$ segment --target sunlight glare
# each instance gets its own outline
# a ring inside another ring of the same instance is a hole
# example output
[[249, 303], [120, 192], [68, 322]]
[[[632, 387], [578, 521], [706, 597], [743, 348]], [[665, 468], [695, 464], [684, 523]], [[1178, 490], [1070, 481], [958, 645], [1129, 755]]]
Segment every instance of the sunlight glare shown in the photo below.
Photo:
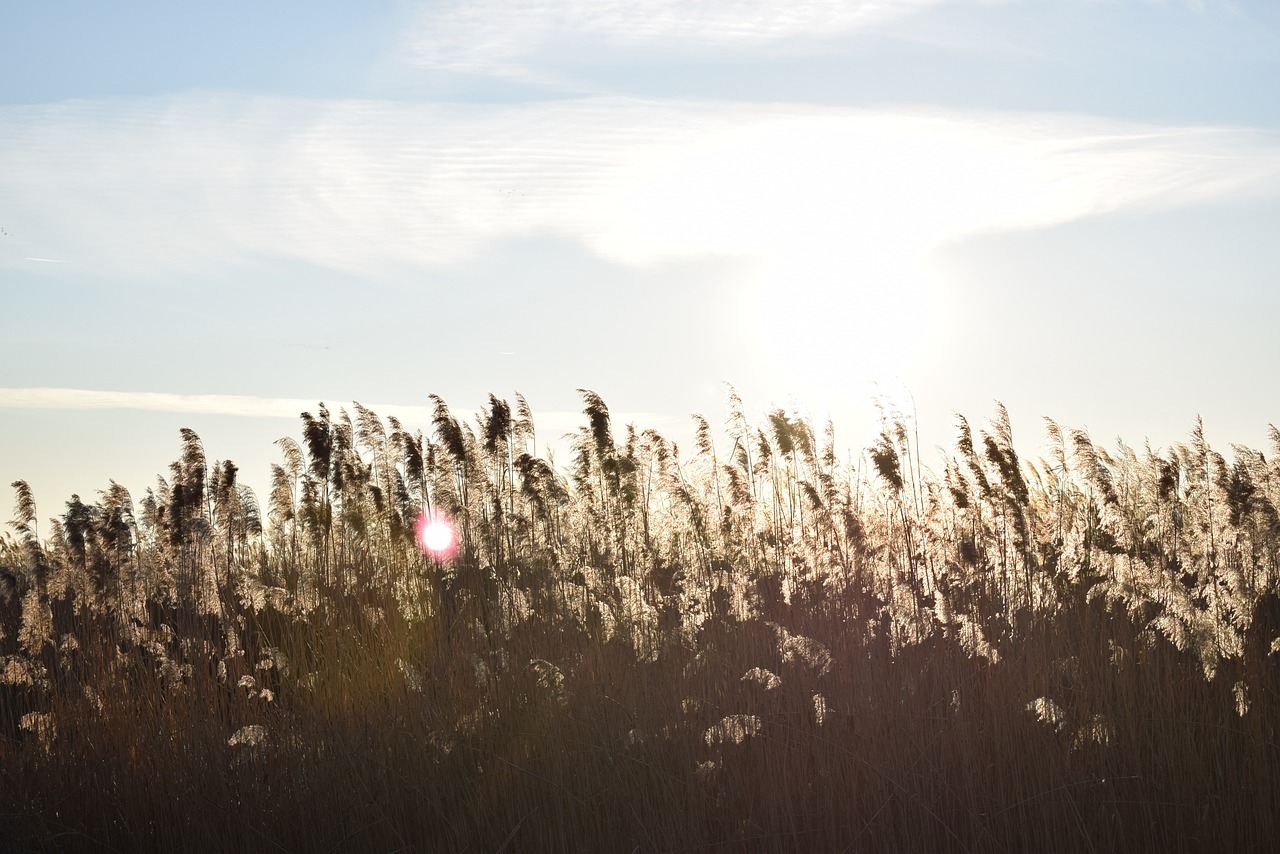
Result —
[[438, 559], [449, 559], [456, 553], [457, 543], [454, 525], [446, 515], [437, 511], [428, 511], [421, 514], [418, 519], [416, 533], [418, 542], [424, 553]]
[[658, 152], [626, 182], [624, 214], [603, 248], [618, 259], [708, 255], [744, 260], [751, 280], [734, 309], [755, 346], [753, 373], [803, 395], [823, 397], [857, 382], [909, 374], [912, 363], [932, 360], [939, 324], [946, 324], [946, 285], [932, 256], [935, 249], [968, 233], [1020, 218], [1038, 219], [1040, 208], [1055, 206], [1054, 199], [1028, 198], [1026, 187], [1042, 187], [1028, 154], [977, 123], [887, 115], [829, 115], [803, 118], [766, 113], [753, 123], [709, 132]]

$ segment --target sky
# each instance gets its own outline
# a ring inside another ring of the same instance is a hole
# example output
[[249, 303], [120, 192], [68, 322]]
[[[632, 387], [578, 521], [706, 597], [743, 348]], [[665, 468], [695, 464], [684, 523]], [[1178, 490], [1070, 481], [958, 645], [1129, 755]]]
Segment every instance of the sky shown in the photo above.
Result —
[[582, 423], [578, 387], [598, 391], [622, 423], [687, 438], [693, 411], [723, 423], [729, 381], [756, 414], [778, 405], [834, 422], [851, 454], [874, 442], [878, 401], [915, 418], [928, 464], [952, 441], [954, 412], [979, 425], [1003, 401], [1024, 457], [1043, 452], [1043, 415], [1111, 444], [1166, 446], [1184, 439], [1199, 415], [1214, 446], [1268, 448], [1267, 425], [1280, 422], [1280, 96], [1280, 5], [1268, 0], [536, 0], [175, 3], [171, 1], [0, 3], [0, 504], [11, 513], [10, 481], [29, 481], [42, 519], [60, 514], [72, 492], [91, 501], [115, 479], [139, 499], [180, 453], [180, 427], [196, 429], [211, 460], [232, 458], [263, 497], [280, 436], [300, 436], [299, 412], [361, 404], [426, 430], [432, 392], [468, 418], [489, 399], [525, 394], [547, 444]]

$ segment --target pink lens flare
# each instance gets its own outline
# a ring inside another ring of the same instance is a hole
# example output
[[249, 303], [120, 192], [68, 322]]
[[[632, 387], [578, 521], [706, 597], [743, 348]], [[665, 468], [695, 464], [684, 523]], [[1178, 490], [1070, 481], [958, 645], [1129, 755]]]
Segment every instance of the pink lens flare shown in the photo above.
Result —
[[424, 511], [418, 518], [416, 528], [416, 539], [424, 553], [437, 559], [444, 560], [452, 558], [457, 553], [457, 539], [455, 527], [447, 515], [439, 511]]

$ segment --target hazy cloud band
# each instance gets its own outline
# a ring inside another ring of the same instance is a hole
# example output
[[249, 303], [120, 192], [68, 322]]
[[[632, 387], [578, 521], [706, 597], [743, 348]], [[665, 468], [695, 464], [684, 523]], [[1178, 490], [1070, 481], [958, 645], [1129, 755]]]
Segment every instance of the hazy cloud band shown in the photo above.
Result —
[[[302, 412], [317, 413], [319, 400], [214, 394], [181, 394], [154, 392], [130, 392], [56, 388], [0, 388], [0, 409], [93, 411], [98, 410], [127, 410], [205, 415], [297, 419]], [[394, 416], [407, 425], [430, 425], [434, 409], [424, 406], [373, 403], [361, 405], [381, 416]], [[574, 430], [586, 423], [583, 413], [565, 411], [535, 412], [535, 425], [553, 435]], [[684, 420], [650, 413], [613, 413], [616, 424], [633, 422], [646, 427], [665, 426]], [[333, 414], [344, 408], [353, 411], [346, 403], [330, 400], [325, 404]], [[460, 411], [454, 414], [461, 418], [466, 416]]]
[[0, 249], [0, 266], [32, 265], [29, 257], [64, 259], [72, 267], [140, 278], [286, 259], [367, 274], [461, 263], [503, 240], [548, 237], [575, 242], [616, 263], [643, 264], [675, 257], [731, 255], [766, 258], [890, 258], [981, 231], [1045, 226], [1114, 210], [1181, 205], [1280, 188], [1280, 142], [1267, 133], [1229, 128], [1156, 126], [1068, 115], [914, 110], [910, 113], [802, 106], [602, 98], [514, 106], [292, 101], [284, 99], [183, 96], [126, 103], [80, 103], [0, 108], [0, 189], [16, 239]]

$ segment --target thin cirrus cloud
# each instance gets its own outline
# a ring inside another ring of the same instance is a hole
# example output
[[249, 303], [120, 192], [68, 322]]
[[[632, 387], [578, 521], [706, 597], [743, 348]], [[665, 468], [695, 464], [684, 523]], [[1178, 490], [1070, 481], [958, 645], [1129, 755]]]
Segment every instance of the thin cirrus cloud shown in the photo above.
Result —
[[0, 109], [0, 191], [27, 236], [23, 253], [0, 257], [0, 265], [31, 263], [21, 256], [73, 259], [78, 269], [138, 278], [281, 258], [368, 275], [465, 263], [501, 241], [548, 237], [568, 241], [616, 264], [643, 265], [675, 258], [728, 256], [768, 261], [855, 262], [871, 273], [967, 235], [995, 230], [1035, 228], [1114, 211], [1177, 206], [1280, 189], [1280, 140], [1248, 129], [1161, 126], [1069, 115], [939, 110], [894, 111], [608, 97], [521, 105], [454, 105], [351, 101], [328, 102], [190, 95], [119, 103], [78, 103]]
[[[899, 38], [936, 40], [941, 36], [930, 29], [931, 12], [957, 7], [1030, 5], [1024, 0], [765, 0], [450, 0], [424, 3], [405, 39], [407, 63], [432, 70], [497, 77], [537, 83], [582, 86], [554, 69], [575, 61], [609, 65], [628, 55], [648, 61], [665, 56], [694, 57], [700, 62], [743, 54], [810, 54], [845, 43], [850, 36], [887, 33]], [[1233, 0], [1111, 0], [1115, 3], [1143, 6], [1167, 5], [1234, 18], [1243, 17]], [[954, 47], [972, 48], [970, 32], [964, 41], [942, 40]], [[1000, 45], [1002, 51], [1022, 52], [1023, 47], [1011, 41]], [[1098, 0], [1073, 0], [1082, 6]]]
[[[86, 411], [105, 410], [126, 410], [271, 418], [297, 418], [300, 412], [316, 410], [317, 401], [301, 399], [211, 394], [181, 394], [150, 392], [129, 392], [58, 388], [0, 388], [0, 408]], [[395, 406], [395, 413], [404, 413], [404, 417], [429, 420], [431, 412], [427, 407]], [[390, 413], [392, 407], [371, 406], [374, 412], [384, 409]]]
[[[25, 410], [100, 411], [108, 410], [263, 418], [297, 419], [302, 411], [317, 412], [318, 401], [298, 398], [273, 398], [239, 395], [88, 390], [68, 388], [0, 388], [0, 409]], [[434, 412], [431, 407], [414, 405], [375, 403], [364, 407], [381, 416], [394, 416], [407, 426], [431, 424]], [[575, 430], [583, 423], [583, 415], [570, 411], [535, 412], [535, 419], [539, 430], [553, 436]], [[661, 426], [674, 424], [683, 419], [646, 412], [616, 412], [613, 418], [620, 423], [630, 422]], [[343, 402], [330, 400], [327, 405], [334, 414], [346, 406]]]
[[726, 51], [767, 48], [795, 41], [825, 40], [883, 24], [950, 0], [817, 0], [801, 3], [772, 0], [707, 0], [695, 3], [672, 0], [639, 3], [634, 0], [482, 0], [478, 2], [427, 3], [409, 40], [411, 63], [432, 69], [516, 78], [538, 78], [527, 60], [569, 45], [577, 51], [643, 48], [648, 51]]

